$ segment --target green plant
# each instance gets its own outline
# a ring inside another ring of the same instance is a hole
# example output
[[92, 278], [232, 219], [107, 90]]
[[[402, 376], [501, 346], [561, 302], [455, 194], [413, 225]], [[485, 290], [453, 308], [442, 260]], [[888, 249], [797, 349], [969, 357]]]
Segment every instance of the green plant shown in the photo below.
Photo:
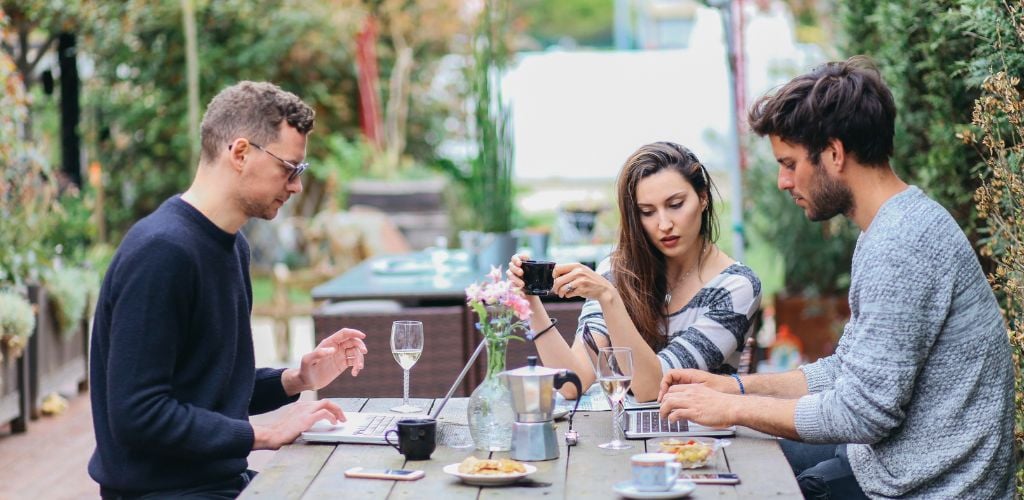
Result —
[[[1017, 370], [1015, 398], [1015, 433], [1018, 450], [1024, 445], [1024, 384], [1021, 377], [1021, 363], [1024, 358], [1024, 224], [1019, 223], [1024, 217], [1024, 173], [1020, 170], [1024, 163], [1024, 103], [1019, 90], [1020, 79], [999, 71], [984, 83], [984, 94], [976, 101], [974, 125], [980, 129], [980, 136], [976, 140], [972, 134], [962, 134], [966, 141], [980, 145], [986, 161], [982, 186], [974, 193], [978, 211], [983, 222], [982, 231], [987, 235], [982, 241], [982, 252], [992, 258], [996, 267], [989, 275], [989, 280], [1000, 299]], [[1018, 485], [1024, 483], [1024, 468], [1017, 468]], [[1024, 493], [1024, 487], [1018, 486], [1018, 493]]]
[[94, 273], [84, 269], [72, 267], [61, 267], [50, 271], [45, 280], [45, 286], [50, 298], [62, 337], [69, 338], [76, 333], [81, 322], [90, 308], [90, 303], [98, 294], [98, 279]]
[[1002, 0], [891, 0], [851, 0], [841, 4], [843, 25], [847, 33], [846, 54], [867, 54], [875, 59], [896, 101], [897, 113], [893, 168], [907, 182], [917, 185], [951, 212], [973, 241], [977, 239], [974, 229], [975, 214], [971, 197], [979, 182], [974, 170], [980, 159], [976, 151], [963, 147], [953, 139], [956, 132], [971, 121], [971, 105], [979, 93], [979, 85], [984, 76], [977, 64], [991, 31], [990, 25], [977, 32], [966, 29], [968, 23], [980, 21], [979, 26], [991, 20], [991, 11]]
[[471, 208], [478, 218], [479, 229], [489, 232], [507, 232], [512, 230], [514, 206], [513, 168], [513, 141], [509, 107], [502, 94], [500, 82], [511, 56], [507, 39], [509, 32], [510, 17], [508, 1], [503, 0], [485, 2], [479, 18], [470, 77], [474, 124], [473, 136], [477, 151], [471, 162], [470, 173], [465, 180]]
[[6, 348], [8, 354], [13, 358], [19, 357], [22, 351], [27, 344], [29, 337], [34, 333], [35, 323], [35, 316], [31, 305], [22, 295], [10, 290], [0, 290], [0, 345]]
[[[981, 223], [981, 252], [992, 260], [995, 269], [989, 274], [989, 280], [999, 299], [1006, 322], [1016, 370], [1015, 411], [1015, 437], [1018, 454], [1024, 447], [1024, 382], [1021, 371], [1024, 360], [1024, 225], [1020, 223], [1024, 217], [1024, 107], [1019, 75], [1024, 68], [1024, 60], [1012, 56], [993, 61], [993, 66], [1003, 68], [983, 81], [982, 94], [975, 102], [971, 129], [965, 129], [958, 135], [964, 142], [977, 148], [984, 159], [980, 177], [982, 185], [973, 193]], [[1024, 52], [1024, 8], [1006, 3], [1005, 17], [999, 17], [991, 26], [996, 28], [995, 46], [999, 50], [1018, 55]], [[1024, 464], [1017, 456], [1017, 497], [1024, 496]]]
[[0, 90], [0, 127], [0, 236], [0, 284], [12, 284], [18, 286], [35, 281], [41, 264], [49, 253], [39, 235], [50, 233], [55, 220], [51, 215], [57, 200], [58, 187], [55, 176], [33, 143], [24, 139], [20, 134], [20, 127], [29, 117], [28, 96], [20, 82], [21, 77], [11, 59], [4, 53], [0, 53], [0, 81], [7, 83]]
[[745, 179], [746, 198], [745, 219], [751, 231], [755, 233], [758, 239], [771, 244], [784, 261], [784, 278], [783, 291], [789, 295], [833, 295], [845, 293], [849, 289], [852, 257], [857, 235], [856, 227], [844, 217], [837, 217], [823, 223], [809, 221], [802, 210], [793, 203], [789, 195], [777, 188], [775, 175], [777, 167], [765, 153], [754, 155]]

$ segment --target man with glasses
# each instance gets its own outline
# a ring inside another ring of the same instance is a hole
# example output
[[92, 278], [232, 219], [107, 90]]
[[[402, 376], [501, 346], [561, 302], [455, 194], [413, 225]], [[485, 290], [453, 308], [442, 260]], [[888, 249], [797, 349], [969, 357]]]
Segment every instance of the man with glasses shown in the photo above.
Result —
[[[222, 91], [210, 102], [201, 126], [202, 152], [193, 183], [185, 193], [171, 197], [127, 232], [104, 278], [97, 307], [91, 347], [92, 408], [97, 447], [89, 463], [89, 473], [99, 484], [102, 498], [171, 497], [235, 498], [251, 478], [246, 459], [252, 449], [274, 449], [291, 442], [314, 422], [324, 419], [334, 422], [345, 419], [340, 407], [328, 401], [296, 402], [301, 391], [321, 388], [351, 367], [353, 377], [363, 368], [364, 333], [344, 328], [323, 341], [293, 369], [255, 369], [251, 325], [252, 288], [249, 273], [249, 246], [240, 229], [251, 218], [273, 219], [287, 199], [303, 190], [300, 176], [305, 169], [306, 140], [314, 121], [314, 112], [296, 96], [269, 83], [241, 82]], [[273, 410], [291, 403], [279, 418], [266, 425], [251, 425], [248, 416]]]

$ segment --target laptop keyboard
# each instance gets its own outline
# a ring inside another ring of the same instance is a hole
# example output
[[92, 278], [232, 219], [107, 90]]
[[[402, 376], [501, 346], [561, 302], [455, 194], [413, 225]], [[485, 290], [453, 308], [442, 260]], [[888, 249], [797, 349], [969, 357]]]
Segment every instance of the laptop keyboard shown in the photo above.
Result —
[[354, 433], [355, 435], [378, 436], [382, 436], [389, 430], [397, 427], [398, 416], [378, 415], [368, 420], [366, 424], [356, 429]]
[[662, 419], [658, 410], [643, 410], [645, 411], [630, 412], [630, 419], [636, 421], [634, 428], [636, 432], [645, 434], [652, 433], [676, 433], [688, 431], [688, 421], [684, 419], [672, 423], [665, 419]]

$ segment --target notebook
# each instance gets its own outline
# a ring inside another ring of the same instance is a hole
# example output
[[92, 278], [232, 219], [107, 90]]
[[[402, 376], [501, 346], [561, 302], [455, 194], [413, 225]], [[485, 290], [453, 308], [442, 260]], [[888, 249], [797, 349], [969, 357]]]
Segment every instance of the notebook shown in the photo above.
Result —
[[[301, 434], [302, 439], [308, 442], [333, 443], [349, 443], [386, 444], [385, 433], [390, 430], [397, 428], [397, 422], [404, 419], [437, 418], [460, 384], [479, 355], [485, 343], [481, 342], [464, 367], [452, 385], [443, 399], [430, 414], [412, 414], [361, 412], [345, 413], [347, 421], [333, 424], [326, 420], [321, 420], [315, 423], [306, 431]], [[438, 427], [438, 432], [442, 434], [446, 431]]]
[[687, 437], [698, 436], [731, 436], [735, 434], [735, 426], [724, 428], [715, 428], [703, 426], [690, 421], [682, 420], [673, 423], [661, 418], [658, 409], [644, 409], [633, 411], [626, 411], [623, 425], [626, 437], [630, 439], [639, 439], [660, 437], [681, 436]]

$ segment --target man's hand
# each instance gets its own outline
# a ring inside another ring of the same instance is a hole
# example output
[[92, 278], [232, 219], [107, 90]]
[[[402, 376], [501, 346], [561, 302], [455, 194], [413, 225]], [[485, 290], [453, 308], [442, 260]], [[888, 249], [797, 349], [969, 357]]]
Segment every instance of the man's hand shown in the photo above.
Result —
[[324, 340], [311, 352], [303, 356], [298, 370], [292, 369], [286, 370], [283, 376], [283, 384], [287, 393], [293, 395], [305, 390], [317, 390], [327, 385], [347, 369], [351, 367], [353, 376], [357, 376], [364, 366], [364, 355], [368, 352], [363, 340], [366, 334], [354, 329], [343, 328]]
[[659, 392], [658, 401], [661, 402], [667, 393], [674, 391], [676, 387], [682, 388], [690, 384], [702, 384], [717, 391], [729, 394], [739, 394], [739, 387], [735, 380], [731, 377], [712, 374], [705, 371], [693, 369], [674, 369], [667, 372], [662, 379]]
[[327, 420], [333, 424], [346, 420], [342, 410], [338, 405], [326, 399], [317, 401], [302, 401], [289, 405], [278, 420], [269, 425], [263, 426], [253, 426], [255, 436], [253, 449], [270, 449], [275, 450], [286, 444], [290, 444], [304, 431], [308, 429], [316, 422], [320, 420]]
[[672, 421], [686, 419], [710, 427], [727, 427], [736, 423], [736, 409], [734, 404], [739, 396], [729, 395], [712, 389], [703, 384], [685, 384], [673, 386], [671, 391], [660, 398], [661, 404], [660, 413], [662, 417]]

